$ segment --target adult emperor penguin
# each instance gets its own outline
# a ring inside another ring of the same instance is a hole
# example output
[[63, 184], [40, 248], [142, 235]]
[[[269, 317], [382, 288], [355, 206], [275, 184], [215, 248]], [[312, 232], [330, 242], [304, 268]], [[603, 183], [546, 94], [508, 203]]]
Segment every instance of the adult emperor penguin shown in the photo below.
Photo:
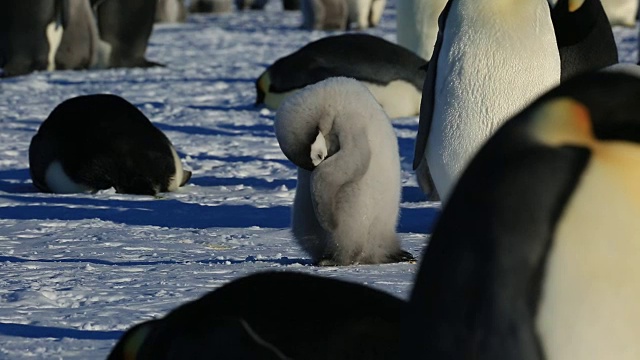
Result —
[[[416, 143], [414, 165], [418, 175], [431, 174], [436, 189], [442, 200], [446, 200], [459, 175], [479, 147], [505, 121], [545, 91], [558, 84], [560, 80], [560, 60], [548, 3], [544, 0], [449, 0], [439, 19], [440, 30], [423, 89], [419, 127]], [[419, 179], [420, 184], [432, 183], [430, 179]]]
[[275, 133], [283, 153], [299, 168], [296, 192], [292, 213], [292, 233], [305, 251], [309, 253], [315, 263], [322, 265], [344, 265], [362, 263], [383, 263], [410, 260], [412, 256], [401, 249], [396, 232], [401, 190], [399, 154], [396, 135], [386, 115], [367, 88], [355, 80], [339, 77], [325, 80], [307, 87], [286, 99], [277, 110], [275, 121]]
[[63, 70], [66, 69], [76, 69], [103, 68], [107, 67], [110, 46], [100, 39], [97, 23], [89, 0], [76, 0], [72, 1], [65, 1], [66, 9], [66, 25], [57, 51], [55, 57], [55, 68]]
[[640, 329], [640, 264], [637, 260], [640, 253], [640, 194], [637, 189], [640, 175], [640, 78], [623, 73], [597, 72], [572, 78], [544, 96], [499, 129], [468, 166], [443, 210], [422, 260], [404, 322], [401, 348], [407, 352], [403, 358], [444, 359], [608, 359], [631, 360], [640, 358], [640, 343], [636, 340]]
[[404, 0], [396, 2], [396, 10], [397, 14], [396, 19], [397, 24], [396, 29], [397, 40], [398, 44], [411, 50], [427, 60], [431, 59], [438, 32], [438, 19], [448, 0]]
[[[609, 21], [612, 26], [618, 26], [635, 27], [639, 4], [638, 0], [601, 0], [602, 5], [607, 15]], [[550, 4], [554, 5], [559, 1], [555, 0], [549, 0]]]
[[353, 24], [353, 27], [357, 29], [365, 29], [377, 26], [380, 21], [386, 4], [386, 0], [347, 0], [348, 10], [348, 20], [350, 24]]
[[337, 359], [365, 359], [369, 360], [397, 358], [397, 349], [401, 308], [405, 302], [393, 296], [359, 284], [328, 278], [293, 272], [267, 272], [248, 276], [230, 283], [174, 310], [162, 319], [142, 323], [133, 327], [122, 337], [109, 355], [108, 360], [131, 359], [280, 359]]
[[233, 11], [233, 0], [192, 0], [189, 9], [190, 12], [199, 13], [224, 13]]
[[19, 1], [7, 1], [3, 2], [0, 14], [0, 68], [3, 68], [2, 76], [6, 77], [22, 75], [39, 70], [54, 70], [56, 53], [63, 35], [66, 18], [64, 14], [66, 1], [60, 0], [21, 0]]
[[345, 34], [323, 38], [308, 44], [297, 51], [276, 61], [263, 72], [256, 82], [257, 104], [265, 104], [268, 108], [276, 109], [287, 95], [306, 86], [331, 77], [342, 76], [354, 78], [365, 84], [383, 108], [389, 117], [394, 118], [418, 115], [426, 71], [423, 69], [427, 62], [407, 49], [375, 36], [364, 34]]
[[99, 94], [76, 97], [65, 101], [58, 105], [42, 124], [31, 142], [29, 149], [29, 161], [31, 177], [35, 186], [43, 192], [65, 193], [92, 192], [113, 187], [118, 193], [125, 193], [154, 195], [159, 192], [173, 191], [187, 182], [192, 174], [188, 171], [183, 170], [181, 162], [175, 150], [167, 137], [148, 120], [145, 115], [134, 106], [122, 98], [114, 95]]
[[300, 10], [301, 6], [301, 0], [284, 0], [282, 1], [283, 7], [283, 9], [287, 11]]
[[157, 0], [94, 0], [100, 38], [110, 46], [110, 52], [108, 56], [108, 67], [114, 68], [121, 67], [148, 67], [160, 64], [146, 60], [145, 55], [148, 42], [154, 23]]
[[602, 5], [599, 0], [559, 0], [551, 12], [561, 60], [561, 82], [580, 73], [597, 70], [618, 63], [618, 52], [612, 30]]
[[268, 2], [268, 0], [234, 0], [237, 9], [240, 10], [250, 9], [255, 10], [260, 10], [264, 8]]
[[301, 9], [303, 17], [301, 28], [309, 30], [343, 30], [347, 28], [348, 9], [346, 0], [301, 0]]
[[187, 17], [187, 10], [183, 0], [158, 0], [155, 17], [155, 23], [180, 23], [185, 21]]

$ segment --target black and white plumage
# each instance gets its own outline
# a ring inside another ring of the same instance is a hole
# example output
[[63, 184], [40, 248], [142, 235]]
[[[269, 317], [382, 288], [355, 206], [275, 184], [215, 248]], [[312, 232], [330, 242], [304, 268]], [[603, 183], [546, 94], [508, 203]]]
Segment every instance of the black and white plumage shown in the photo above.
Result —
[[256, 81], [257, 104], [263, 104], [272, 109], [276, 109], [286, 96], [306, 86], [331, 77], [343, 76], [357, 79], [367, 86], [390, 118], [418, 115], [426, 72], [424, 68], [427, 62], [409, 50], [378, 37], [365, 34], [346, 34], [323, 38], [310, 43], [293, 53], [279, 59], [266, 69]]
[[401, 338], [411, 357], [429, 359], [637, 359], [640, 355], [637, 335], [640, 331], [640, 313], [637, 307], [640, 291], [639, 235], [640, 197], [637, 188], [640, 174], [640, 79], [623, 73], [599, 72], [573, 78], [546, 94], [498, 130], [467, 167], [444, 209], [425, 252], [407, 312]]
[[0, 66], [3, 77], [23, 75], [33, 71], [42, 70], [54, 70], [56, 53], [62, 37], [65, 24], [65, 0], [23, 0], [19, 1], [2, 2], [0, 16]]
[[[478, 149], [500, 125], [543, 93], [558, 84], [560, 80], [560, 60], [548, 3], [543, 0], [449, 0], [439, 19], [439, 33], [423, 89], [419, 125], [413, 165], [420, 177], [428, 175], [432, 178], [419, 178], [419, 184], [434, 184], [438, 194], [445, 201], [460, 174]], [[427, 193], [434, 190], [422, 188]]]
[[561, 81], [582, 73], [597, 70], [618, 63], [618, 52], [612, 30], [603, 7], [599, 0], [559, 0], [551, 11], [551, 17], [553, 22], [561, 60]]
[[31, 142], [29, 149], [30, 172], [35, 186], [41, 191], [59, 193], [92, 192], [113, 187], [120, 193], [154, 195], [159, 192], [174, 191], [189, 180], [191, 173], [184, 170], [176, 152], [168, 138], [147, 119], [145, 115], [134, 106], [122, 98], [114, 95], [99, 94], [75, 97], [59, 104], [42, 124]]
[[122, 337], [109, 355], [108, 360], [133, 359], [244, 359], [307, 359], [311, 360], [330, 359], [335, 360], [360, 359], [364, 360], [391, 359], [397, 354], [400, 314], [404, 301], [390, 295], [359, 284], [293, 272], [270, 272], [247, 276], [225, 285], [195, 301], [186, 304], [174, 310], [162, 319], [141, 323], [132, 328]]
[[148, 67], [161, 65], [155, 62], [147, 60], [145, 56], [148, 43], [153, 27], [158, 0], [93, 0], [100, 37], [108, 46], [107, 63], [106, 67], [110, 68], [129, 67]]
[[331, 78], [310, 86], [287, 98], [278, 109], [275, 122], [276, 137], [283, 152], [299, 168], [298, 179], [292, 217], [292, 230], [295, 237], [316, 263], [344, 265], [358, 263], [383, 263], [410, 259], [410, 255], [402, 250], [395, 230], [398, 217], [401, 188], [399, 155], [396, 135], [387, 117], [366, 87], [355, 80], [346, 78]]

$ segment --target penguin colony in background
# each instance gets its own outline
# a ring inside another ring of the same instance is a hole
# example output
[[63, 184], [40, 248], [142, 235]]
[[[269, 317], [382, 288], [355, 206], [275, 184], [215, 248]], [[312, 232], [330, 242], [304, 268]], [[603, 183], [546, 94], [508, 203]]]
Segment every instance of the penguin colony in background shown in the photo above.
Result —
[[298, 180], [292, 214], [292, 232], [298, 242], [318, 265], [340, 265], [393, 262], [411, 260], [411, 255], [401, 249], [395, 228], [398, 220], [401, 189], [399, 152], [395, 133], [387, 117], [367, 88], [354, 79], [336, 77], [328, 79], [307, 87], [286, 99], [278, 109], [275, 120], [275, 133], [281, 149], [288, 159], [298, 166]]
[[359, 284], [294, 273], [263, 273], [235, 280], [193, 302], [185, 304], [161, 319], [136, 325], [126, 333], [112, 351], [109, 359], [171, 359], [170, 354], [241, 354], [241, 359], [537, 359], [639, 359], [640, 312], [636, 309], [640, 292], [637, 235], [640, 231], [640, 200], [636, 190], [640, 177], [640, 102], [640, 77], [618, 72], [602, 72], [576, 76], [544, 95], [509, 121], [490, 138], [466, 168], [444, 208], [424, 255], [408, 302]]
[[[183, 305], [164, 318], [136, 325], [117, 343], [109, 359], [172, 359], [213, 354], [244, 359], [343, 359], [411, 358], [456, 359], [640, 359], [640, 322], [637, 254], [640, 208], [636, 189], [640, 176], [639, 67], [617, 64], [598, 74], [591, 71], [618, 62], [604, 7], [592, 0], [560, 0], [551, 12], [543, 0], [449, 0], [440, 18], [440, 29], [426, 77], [419, 68], [427, 62], [410, 60], [411, 70], [372, 65], [369, 61], [387, 52], [348, 61], [363, 68], [342, 74], [348, 63], [342, 59], [314, 74], [311, 60], [297, 60], [282, 69], [289, 77], [316, 80], [282, 88], [274, 64], [257, 80], [258, 102], [281, 103], [275, 118], [276, 137], [284, 154], [299, 168], [292, 218], [292, 234], [317, 265], [340, 265], [411, 260], [411, 255], [401, 250], [395, 231], [400, 197], [400, 166], [396, 138], [385, 112], [398, 102], [379, 95], [369, 82], [383, 88], [394, 82], [422, 76], [424, 87], [415, 162], [425, 186], [435, 186], [446, 202], [424, 255], [409, 302], [358, 284], [299, 274], [265, 273], [236, 280], [194, 302]], [[117, 192], [152, 195], [176, 189], [190, 180], [170, 142], [135, 106], [114, 95], [89, 95], [67, 100], [55, 108], [33, 139], [29, 151], [30, 172], [35, 186], [46, 192], [92, 192], [114, 186]], [[25, 22], [0, 21], [1, 31], [29, 26], [45, 30], [33, 41], [35, 50], [19, 46], [19, 41], [0, 41], [5, 74], [104, 62], [114, 66], [149, 66], [145, 57], [147, 18], [131, 11], [121, 18], [110, 16], [122, 12], [123, 1], [91, 1], [99, 9], [95, 19], [85, 1], [72, 8], [67, 1], [42, 2]], [[64, 44], [91, 43], [86, 54], [64, 52]], [[124, 37], [125, 29], [134, 22], [140, 37]], [[396, 65], [413, 58], [393, 52]], [[367, 35], [351, 35], [351, 39], [380, 41]], [[304, 299], [303, 314], [292, 310]], [[146, 15], [151, 9], [148, 2], [140, 2]], [[24, 54], [32, 63], [13, 61]], [[25, 9], [12, 3], [16, 15]], [[366, 68], [364, 78], [352, 75]], [[348, 74], [352, 79], [328, 77]], [[302, 89], [283, 100], [286, 93]]]
[[426, 72], [424, 68], [427, 62], [409, 50], [378, 37], [365, 34], [345, 34], [327, 37], [310, 43], [293, 53], [277, 60], [260, 75], [256, 82], [257, 104], [264, 104], [271, 109], [277, 109], [286, 96], [306, 86], [331, 77], [344, 76], [357, 79], [367, 86], [390, 118], [413, 116], [418, 114]]
[[0, 17], [0, 65], [3, 69], [3, 77], [22, 75], [38, 70], [73, 69], [127, 67], [145, 67], [159, 65], [145, 59], [144, 55], [153, 25], [157, 0], [60, 0], [26, 0], [5, 2]]
[[114, 95], [88, 95], [69, 99], [57, 106], [42, 124], [31, 142], [29, 149], [29, 164], [31, 176], [35, 186], [42, 191], [60, 193], [95, 192], [113, 187], [119, 193], [155, 195], [159, 192], [174, 191], [189, 180], [191, 173], [184, 170], [176, 152], [167, 137], [148, 120], [144, 114], [126, 100]]

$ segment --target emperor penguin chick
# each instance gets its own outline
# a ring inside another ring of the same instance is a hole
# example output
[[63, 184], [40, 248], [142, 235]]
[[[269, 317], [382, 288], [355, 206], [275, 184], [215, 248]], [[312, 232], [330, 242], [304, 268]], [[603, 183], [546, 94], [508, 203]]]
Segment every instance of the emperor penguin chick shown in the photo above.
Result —
[[292, 231], [295, 238], [316, 263], [323, 265], [344, 265], [360, 263], [384, 263], [413, 259], [410, 254], [401, 250], [395, 230], [398, 218], [401, 189], [399, 153], [396, 136], [387, 116], [366, 87], [354, 79], [335, 77], [308, 86], [286, 98], [277, 111], [275, 122], [275, 133], [283, 153], [298, 167], [298, 181], [292, 214]]

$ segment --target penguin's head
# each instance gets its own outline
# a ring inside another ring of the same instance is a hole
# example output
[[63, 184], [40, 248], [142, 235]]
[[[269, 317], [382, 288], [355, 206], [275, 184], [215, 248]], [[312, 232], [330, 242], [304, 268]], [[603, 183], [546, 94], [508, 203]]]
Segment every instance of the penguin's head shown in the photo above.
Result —
[[331, 89], [339, 85], [334, 81], [338, 78], [333, 78], [306, 87], [286, 97], [277, 111], [275, 121], [275, 133], [281, 149], [287, 158], [299, 167], [311, 171], [340, 149], [339, 140], [332, 130], [335, 119], [342, 114], [337, 110], [343, 100]]
[[576, 76], [544, 95], [501, 127], [484, 145], [465, 169], [439, 219], [423, 257], [407, 311], [406, 344], [423, 358], [466, 358], [469, 353], [483, 359], [499, 353], [509, 358], [582, 358], [577, 355], [605, 349], [615, 358], [621, 358], [619, 349], [640, 350], [635, 344], [639, 320], [635, 316], [640, 287], [635, 285], [640, 277], [640, 267], [637, 260], [640, 208], [640, 119], [640, 78], [623, 73], [599, 72]]

